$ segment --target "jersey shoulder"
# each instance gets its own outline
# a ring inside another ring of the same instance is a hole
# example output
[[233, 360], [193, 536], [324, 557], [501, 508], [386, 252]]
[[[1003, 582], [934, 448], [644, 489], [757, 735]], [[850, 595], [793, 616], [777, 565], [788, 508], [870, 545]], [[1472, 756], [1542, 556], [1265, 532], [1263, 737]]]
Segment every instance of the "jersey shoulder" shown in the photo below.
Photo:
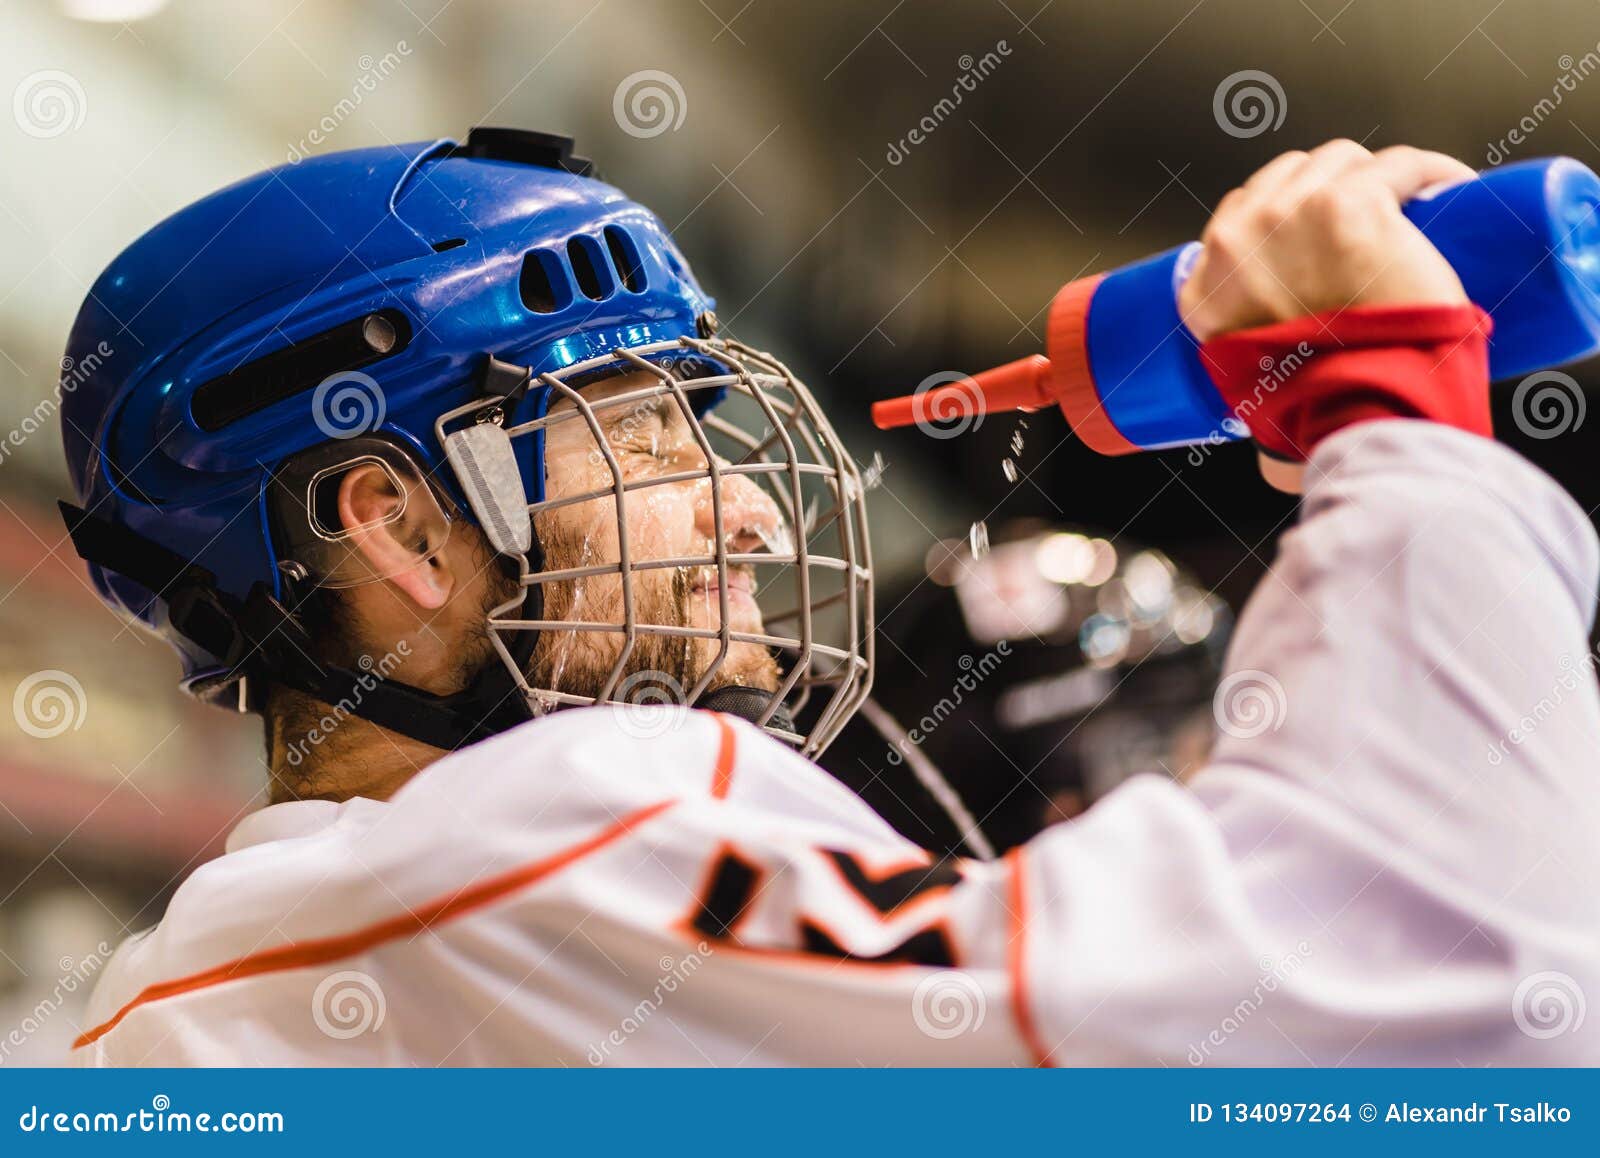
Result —
[[[121, 1007], [149, 986], [193, 979], [247, 960], [256, 963], [347, 943], [369, 931], [404, 926], [410, 937], [477, 906], [563, 904], [581, 896], [585, 904], [624, 903], [620, 893], [646, 892], [662, 857], [682, 862], [681, 874], [689, 880], [725, 829], [742, 833], [751, 848], [775, 847], [801, 830], [825, 833], [829, 844], [900, 842], [880, 818], [825, 771], [746, 722], [686, 708], [579, 708], [542, 718], [439, 760], [413, 778], [388, 802], [357, 799], [328, 808], [325, 818], [249, 844], [200, 867], [182, 884], [156, 930], [118, 953], [116, 969], [97, 988], [97, 1012]], [[616, 871], [617, 858], [632, 858], [630, 871]], [[273, 809], [300, 809], [319, 802], [293, 802]]]
[[489, 827], [511, 818], [551, 823], [558, 815], [583, 823], [603, 822], [667, 800], [715, 800], [779, 817], [814, 817], [863, 825], [876, 835], [884, 824], [868, 806], [822, 768], [746, 721], [722, 714], [665, 705], [607, 705], [563, 711], [528, 723], [443, 759], [410, 782], [392, 801], [396, 807], [413, 810], [419, 800], [434, 797], [456, 809], [466, 808]]
[[498, 817], [508, 808], [519, 814], [561, 800], [574, 801], [585, 792], [613, 807], [712, 790], [724, 744], [723, 729], [715, 715], [668, 705], [604, 706], [568, 709], [528, 722], [440, 759], [406, 784], [392, 799], [395, 807], [408, 807], [415, 798], [444, 795], [476, 812]]

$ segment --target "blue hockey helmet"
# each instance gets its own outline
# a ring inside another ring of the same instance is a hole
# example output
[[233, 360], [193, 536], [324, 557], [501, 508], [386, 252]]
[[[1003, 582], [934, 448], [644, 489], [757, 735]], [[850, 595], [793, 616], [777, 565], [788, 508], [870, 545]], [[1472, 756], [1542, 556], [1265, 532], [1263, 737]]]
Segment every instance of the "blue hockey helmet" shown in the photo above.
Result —
[[[544, 498], [543, 421], [552, 399], [599, 374], [657, 366], [660, 393], [672, 392], [700, 417], [732, 390], [772, 420], [766, 432], [735, 439], [736, 451], [800, 522], [800, 481], [825, 483], [836, 505], [828, 520], [844, 545], [835, 555], [808, 555], [807, 543], [771, 559], [799, 573], [797, 630], [761, 641], [792, 655], [785, 693], [832, 681], [835, 693], [808, 737], [793, 732], [774, 701], [761, 722], [816, 752], [865, 694], [870, 675], [870, 571], [858, 474], [803, 386], [771, 357], [716, 338], [713, 306], [659, 218], [595, 176], [566, 137], [506, 129], [474, 129], [463, 145], [450, 139], [313, 156], [246, 179], [173, 214], [125, 249], [94, 283], [73, 327], [65, 360], [62, 410], [66, 455], [79, 506], [63, 508], [102, 598], [169, 640], [183, 656], [185, 688], [213, 699], [281, 649], [266, 644], [285, 627], [284, 584], [306, 574], [275, 530], [270, 494], [276, 473], [315, 447], [394, 446], [443, 491], [456, 514], [484, 527], [497, 551], [522, 557], [523, 587], [539, 590], [538, 549], [496, 530], [505, 509], [538, 511]], [[832, 602], [848, 604], [848, 635], [835, 647], [814, 641], [810, 571], [819, 566], [845, 576]], [[515, 437], [450, 449], [444, 418], [485, 418]], [[471, 491], [487, 466], [510, 468], [522, 485], [509, 501]], [[349, 683], [315, 670], [286, 678], [325, 699]], [[482, 719], [464, 721], [446, 748], [484, 733]], [[404, 726], [414, 713], [397, 702], [377, 722]], [[727, 568], [727, 549], [717, 543], [710, 565]], [[430, 743], [453, 733], [423, 728]], [[632, 644], [634, 623], [616, 625]]]

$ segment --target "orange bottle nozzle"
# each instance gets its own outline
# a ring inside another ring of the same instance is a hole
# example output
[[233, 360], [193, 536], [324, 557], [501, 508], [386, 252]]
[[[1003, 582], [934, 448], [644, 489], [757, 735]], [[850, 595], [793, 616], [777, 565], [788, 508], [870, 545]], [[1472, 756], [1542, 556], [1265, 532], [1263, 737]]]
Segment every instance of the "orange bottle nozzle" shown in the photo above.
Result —
[[1048, 383], [1052, 368], [1049, 359], [1041, 355], [1031, 356], [965, 377], [952, 376], [943, 384], [922, 389], [911, 395], [879, 402], [872, 405], [872, 420], [879, 429], [887, 429], [914, 424], [943, 423], [973, 418], [977, 415], [1015, 410], [1032, 411], [1051, 405], [1055, 400]]
[[965, 422], [969, 428], [978, 416], [1010, 410], [1032, 411], [1058, 405], [1077, 437], [1094, 451], [1112, 456], [1140, 451], [1112, 422], [1099, 392], [1088, 357], [1088, 318], [1090, 305], [1105, 275], [1097, 274], [1063, 285], [1050, 306], [1046, 343], [1049, 357], [1034, 355], [965, 377], [952, 374], [931, 378], [912, 395], [873, 404], [872, 419], [878, 428]]

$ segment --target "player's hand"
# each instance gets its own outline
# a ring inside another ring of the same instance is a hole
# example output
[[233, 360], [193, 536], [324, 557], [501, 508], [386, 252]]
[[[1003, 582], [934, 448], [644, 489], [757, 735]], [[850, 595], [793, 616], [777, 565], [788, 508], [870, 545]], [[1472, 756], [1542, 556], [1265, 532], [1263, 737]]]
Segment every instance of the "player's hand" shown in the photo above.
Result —
[[1451, 157], [1407, 147], [1392, 147], [1374, 154], [1351, 140], [1335, 140], [1309, 153], [1293, 152], [1278, 156], [1220, 202], [1202, 236], [1204, 251], [1179, 295], [1179, 309], [1190, 330], [1202, 342], [1219, 334], [1352, 305], [1462, 303], [1467, 299], [1456, 273], [1421, 232], [1400, 213], [1401, 205], [1429, 186], [1471, 178], [1473, 170]]
[[[1179, 294], [1180, 313], [1193, 335], [1202, 342], [1216, 335], [1348, 306], [1387, 304], [1459, 304], [1468, 300], [1455, 272], [1423, 234], [1401, 214], [1401, 206], [1429, 186], [1472, 178], [1473, 169], [1443, 154], [1399, 146], [1373, 153], [1350, 140], [1334, 140], [1308, 153], [1290, 152], [1275, 158], [1219, 203], [1202, 237], [1205, 249]], [[1263, 473], [1276, 488], [1298, 491], [1299, 465], [1263, 462]]]

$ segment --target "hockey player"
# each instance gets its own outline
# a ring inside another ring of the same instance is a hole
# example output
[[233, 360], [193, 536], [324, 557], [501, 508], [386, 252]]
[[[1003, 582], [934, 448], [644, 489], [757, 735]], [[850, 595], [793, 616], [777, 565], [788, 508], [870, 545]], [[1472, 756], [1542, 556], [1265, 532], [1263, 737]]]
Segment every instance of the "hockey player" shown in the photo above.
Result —
[[[806, 388], [772, 356], [717, 337], [711, 306], [657, 218], [594, 178], [562, 138], [480, 129], [466, 140], [314, 157], [226, 189], [161, 223], [112, 263], [86, 300], [68, 351], [112, 350], [62, 408], [77, 500], [65, 516], [105, 598], [176, 644], [191, 692], [264, 715], [273, 797], [180, 887], [159, 924], [127, 940], [101, 977], [74, 1058], [83, 1065], [1570, 1063], [1600, 1061], [1600, 1025], [1526, 1033], [1530, 987], [1600, 985], [1596, 779], [1600, 708], [1585, 660], [1597, 578], [1596, 538], [1584, 514], [1552, 481], [1488, 436], [1486, 319], [1398, 206], [1420, 189], [1468, 172], [1439, 154], [1338, 143], [1277, 158], [1221, 202], [1181, 304], [1216, 373], [1255, 376], [1258, 360], [1310, 344], [1315, 353], [1251, 417], [1259, 442], [1307, 457], [1270, 468], [1280, 485], [1305, 485], [1303, 516], [1238, 622], [1224, 682], [1259, 710], [1223, 735], [1191, 786], [1141, 776], [994, 863], [928, 857], [811, 762], [864, 697], [871, 673], [871, 573], [859, 474]], [[1533, 730], [1517, 724], [1575, 670], [1582, 676]]]

